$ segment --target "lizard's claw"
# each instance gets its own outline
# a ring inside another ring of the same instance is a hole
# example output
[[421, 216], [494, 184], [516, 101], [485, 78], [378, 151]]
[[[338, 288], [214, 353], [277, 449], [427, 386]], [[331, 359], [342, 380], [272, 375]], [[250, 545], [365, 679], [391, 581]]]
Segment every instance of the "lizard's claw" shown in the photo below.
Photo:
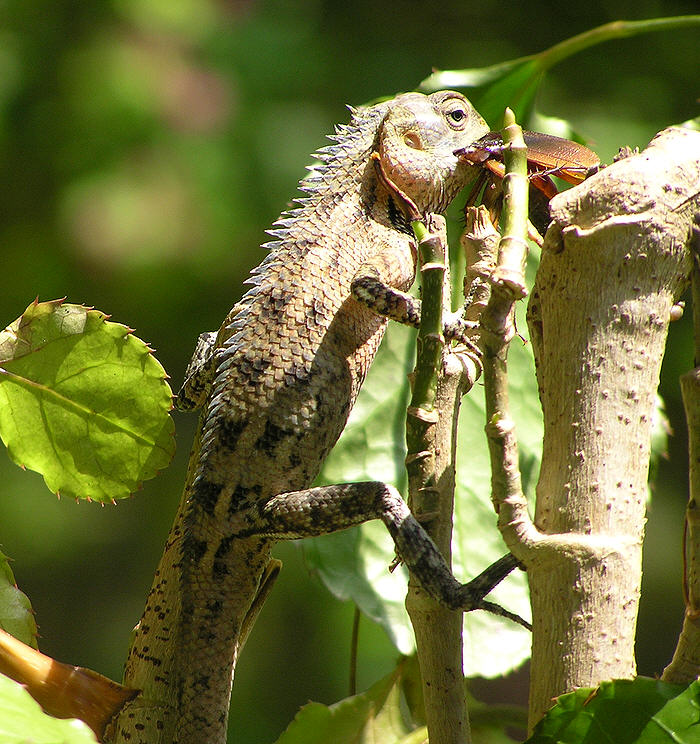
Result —
[[465, 612], [480, 609], [507, 618], [532, 631], [532, 625], [516, 614], [511, 612], [492, 602], [484, 601], [484, 597], [494, 588], [515, 568], [523, 568], [522, 564], [511, 554], [507, 554], [484, 570], [481, 574], [462, 586], [457, 594], [455, 609], [460, 609]]

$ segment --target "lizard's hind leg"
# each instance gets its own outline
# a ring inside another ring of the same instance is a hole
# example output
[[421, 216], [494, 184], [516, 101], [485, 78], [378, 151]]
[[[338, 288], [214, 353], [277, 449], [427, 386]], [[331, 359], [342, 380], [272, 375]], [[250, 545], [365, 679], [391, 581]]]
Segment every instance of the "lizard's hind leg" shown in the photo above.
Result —
[[248, 516], [250, 527], [242, 529], [238, 536], [260, 535], [280, 539], [292, 539], [322, 535], [360, 524], [371, 519], [381, 519], [387, 527], [395, 543], [398, 554], [426, 591], [435, 599], [451, 609], [466, 611], [481, 609], [509, 618], [529, 628], [520, 617], [483, 598], [519, 564], [511, 554], [503, 557], [470, 582], [463, 584], [456, 580], [431, 538], [413, 515], [396, 488], [381, 482], [372, 481], [324, 486], [281, 494], [271, 498], [263, 504], [251, 506]]

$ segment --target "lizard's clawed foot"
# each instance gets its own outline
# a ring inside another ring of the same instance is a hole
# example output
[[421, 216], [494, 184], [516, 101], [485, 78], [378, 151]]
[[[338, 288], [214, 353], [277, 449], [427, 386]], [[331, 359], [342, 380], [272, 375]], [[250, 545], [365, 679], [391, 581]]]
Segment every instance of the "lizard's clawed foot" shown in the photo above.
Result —
[[518, 615], [507, 610], [492, 602], [484, 601], [484, 597], [496, 586], [515, 568], [525, 568], [512, 554], [507, 554], [487, 568], [480, 574], [469, 582], [463, 585], [457, 593], [454, 609], [460, 609], [465, 612], [480, 609], [504, 617], [513, 621], [531, 631], [532, 625]]
[[462, 344], [467, 347], [468, 353], [481, 365], [482, 353], [476, 342], [474, 332], [478, 330], [479, 326], [477, 322], [466, 320], [460, 312], [450, 314], [445, 317], [443, 325], [443, 333], [446, 339], [452, 340]]

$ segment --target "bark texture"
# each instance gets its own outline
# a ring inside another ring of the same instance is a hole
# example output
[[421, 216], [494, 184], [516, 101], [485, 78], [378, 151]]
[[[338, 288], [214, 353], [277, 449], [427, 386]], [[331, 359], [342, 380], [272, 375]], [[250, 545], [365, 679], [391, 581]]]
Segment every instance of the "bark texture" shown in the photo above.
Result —
[[543, 456], [534, 522], [540, 536], [531, 544], [527, 564], [534, 617], [530, 722], [534, 725], [558, 694], [607, 679], [632, 677], [635, 673], [634, 642], [641, 577], [641, 559], [652, 421], [671, 308], [687, 282], [692, 264], [689, 243], [693, 213], [699, 209], [700, 133], [672, 128], [657, 135], [645, 151], [613, 164], [579, 186], [556, 197], [551, 204], [553, 222], [546, 235], [540, 267], [528, 313], [544, 417]]
[[[462, 669], [462, 613], [449, 610], [427, 595], [418, 582], [410, 578], [406, 604], [416, 636], [416, 644], [422, 680], [427, 723], [431, 738], [442, 744], [465, 744], [471, 740]], [[435, 490], [422, 495], [418, 513], [434, 510], [427, 529], [450, 566], [455, 471], [454, 467], [457, 414], [463, 390], [462, 366], [455, 354], [446, 354], [438, 382], [436, 408], [440, 413], [438, 420], [429, 430], [434, 460]]]

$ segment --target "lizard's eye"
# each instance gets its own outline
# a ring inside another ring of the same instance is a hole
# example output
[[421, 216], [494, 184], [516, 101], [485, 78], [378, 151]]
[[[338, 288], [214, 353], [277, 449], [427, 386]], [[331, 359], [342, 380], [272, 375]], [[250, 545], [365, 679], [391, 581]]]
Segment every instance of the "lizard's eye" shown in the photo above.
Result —
[[465, 109], [460, 106], [457, 106], [446, 112], [446, 116], [449, 124], [454, 128], [459, 129], [463, 128], [464, 125], [467, 118], [467, 113]]

